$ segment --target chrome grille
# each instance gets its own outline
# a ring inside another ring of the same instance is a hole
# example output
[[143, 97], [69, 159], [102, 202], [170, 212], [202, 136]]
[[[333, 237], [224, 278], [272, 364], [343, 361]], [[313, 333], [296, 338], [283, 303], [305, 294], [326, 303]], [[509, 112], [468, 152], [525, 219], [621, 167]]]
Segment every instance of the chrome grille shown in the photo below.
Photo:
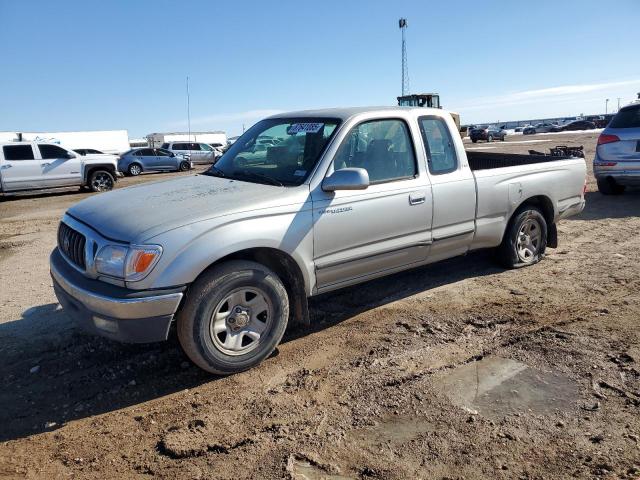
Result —
[[84, 235], [83, 235], [62, 222], [61, 221], [58, 231], [58, 247], [67, 258], [77, 266], [83, 270], [86, 268], [85, 261], [85, 245], [86, 241]]

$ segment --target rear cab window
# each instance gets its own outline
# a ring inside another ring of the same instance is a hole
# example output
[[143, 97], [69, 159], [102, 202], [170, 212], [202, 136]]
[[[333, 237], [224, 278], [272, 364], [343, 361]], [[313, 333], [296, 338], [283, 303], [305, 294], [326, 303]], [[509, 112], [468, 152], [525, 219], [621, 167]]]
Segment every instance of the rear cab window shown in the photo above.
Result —
[[5, 160], [10, 161], [31, 160], [35, 159], [33, 149], [31, 145], [8, 145], [3, 147], [3, 151]]
[[449, 173], [455, 171], [458, 167], [458, 159], [450, 132], [446, 124], [442, 118], [435, 116], [424, 116], [419, 118], [419, 125], [427, 156], [428, 165], [430, 173], [436, 175]]

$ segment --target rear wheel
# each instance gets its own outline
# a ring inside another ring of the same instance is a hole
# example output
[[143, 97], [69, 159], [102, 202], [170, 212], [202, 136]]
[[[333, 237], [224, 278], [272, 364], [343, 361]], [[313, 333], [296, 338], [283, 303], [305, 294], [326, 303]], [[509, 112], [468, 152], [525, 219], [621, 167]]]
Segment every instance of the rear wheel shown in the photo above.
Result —
[[542, 212], [535, 207], [531, 206], [526, 206], [515, 213], [510, 222], [505, 233], [502, 244], [499, 248], [499, 258], [502, 264], [508, 268], [517, 268], [535, 264], [541, 259], [546, 249], [547, 239], [547, 224]]
[[112, 190], [114, 186], [115, 182], [113, 175], [109, 172], [105, 170], [95, 170], [90, 174], [89, 183], [89, 188], [94, 192], [104, 192]]
[[601, 178], [597, 180], [598, 191], [604, 195], [618, 195], [623, 193], [626, 186], [617, 184], [612, 178]]
[[215, 267], [197, 280], [186, 295], [184, 306], [178, 315], [177, 322], [178, 337], [187, 356], [202, 369], [211, 373], [225, 375], [240, 372], [256, 365], [269, 356], [281, 340], [287, 325], [289, 313], [289, 304], [286, 290], [276, 274], [261, 264], [247, 261], [230, 261]]
[[472, 141], [473, 143], [477, 143], [477, 139], [472, 139]]
[[128, 167], [128, 171], [129, 175], [133, 176], [137, 176], [141, 174], [142, 172], [142, 168], [139, 164], [135, 163], [133, 163]]

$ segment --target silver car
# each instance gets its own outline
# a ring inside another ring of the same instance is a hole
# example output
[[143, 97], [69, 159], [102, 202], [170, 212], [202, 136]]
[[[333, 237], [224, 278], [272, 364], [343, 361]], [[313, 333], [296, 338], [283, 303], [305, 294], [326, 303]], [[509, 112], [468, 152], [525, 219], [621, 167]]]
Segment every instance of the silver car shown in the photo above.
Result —
[[599, 137], [594, 160], [594, 174], [596, 178], [599, 190], [603, 195], [622, 194], [627, 186], [640, 186], [640, 99], [632, 104], [620, 109]]
[[192, 168], [192, 163], [187, 159], [177, 156], [168, 150], [155, 148], [140, 148], [131, 150], [122, 154], [118, 160], [118, 170], [130, 176], [136, 176], [147, 171], [186, 171]]
[[195, 164], [207, 164], [214, 163], [217, 158], [221, 155], [209, 144], [198, 142], [189, 142], [180, 141], [176, 142], [167, 142], [162, 145], [162, 148], [170, 151], [178, 156], [181, 156], [188, 159]]

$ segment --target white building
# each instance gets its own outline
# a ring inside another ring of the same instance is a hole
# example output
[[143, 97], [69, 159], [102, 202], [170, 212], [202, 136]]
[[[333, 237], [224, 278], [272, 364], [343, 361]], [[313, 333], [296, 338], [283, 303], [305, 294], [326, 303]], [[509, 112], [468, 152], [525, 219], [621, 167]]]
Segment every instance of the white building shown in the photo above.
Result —
[[226, 133], [222, 131], [211, 131], [207, 132], [182, 132], [152, 133], [146, 136], [150, 147], [160, 147], [163, 143], [175, 141], [200, 142], [210, 144], [217, 144], [226, 145], [227, 139]]
[[24, 141], [41, 141], [59, 144], [69, 149], [76, 149], [87, 148], [96, 149], [106, 153], [111, 153], [116, 154], [124, 152], [130, 149], [128, 133], [127, 130], [108, 130], [106, 131], [87, 131], [65, 132], [0, 132], [0, 141], [15, 141], [21, 139]]

